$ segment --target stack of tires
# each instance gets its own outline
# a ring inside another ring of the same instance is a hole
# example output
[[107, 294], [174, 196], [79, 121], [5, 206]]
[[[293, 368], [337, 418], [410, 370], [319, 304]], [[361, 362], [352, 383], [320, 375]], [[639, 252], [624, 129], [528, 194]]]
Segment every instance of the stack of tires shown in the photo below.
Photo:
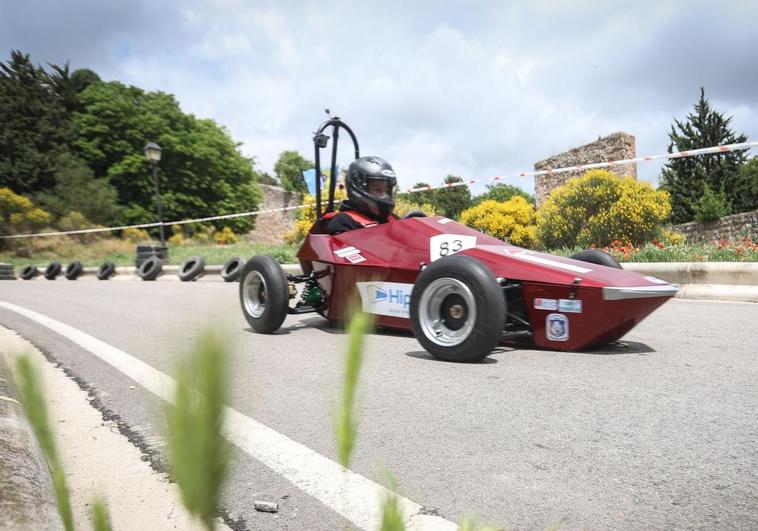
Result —
[[0, 280], [14, 280], [16, 279], [12, 265], [2, 263], [0, 266]]
[[167, 247], [161, 246], [154, 246], [138, 245], [136, 248], [136, 256], [135, 267], [139, 269], [143, 262], [150, 258], [155, 256], [162, 261], [165, 261], [168, 257], [168, 251]]

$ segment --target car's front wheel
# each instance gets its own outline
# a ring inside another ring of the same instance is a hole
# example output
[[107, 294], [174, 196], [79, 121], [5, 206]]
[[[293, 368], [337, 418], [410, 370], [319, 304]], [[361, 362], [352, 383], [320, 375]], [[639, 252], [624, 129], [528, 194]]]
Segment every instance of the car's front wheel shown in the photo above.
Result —
[[263, 255], [257, 255], [247, 261], [240, 276], [239, 291], [241, 306], [246, 319], [250, 325], [256, 332], [268, 334], [272, 333], [279, 329], [287, 314], [289, 299], [288, 287], [285, 274], [280, 265], [273, 258]]
[[426, 268], [418, 277], [411, 294], [410, 315], [414, 335], [426, 350], [439, 359], [456, 362], [476, 362], [486, 357], [499, 343], [506, 319], [506, 302], [501, 288], [490, 270], [477, 260], [466, 256], [457, 255], [439, 259]]

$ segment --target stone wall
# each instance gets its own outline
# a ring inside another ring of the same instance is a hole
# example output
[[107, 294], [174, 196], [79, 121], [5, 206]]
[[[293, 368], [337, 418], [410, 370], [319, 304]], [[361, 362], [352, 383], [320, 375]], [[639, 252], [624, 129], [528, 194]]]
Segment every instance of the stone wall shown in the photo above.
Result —
[[[596, 141], [553, 156], [534, 164], [534, 168], [538, 171], [577, 165], [635, 158], [636, 154], [636, 146], [635, 137], [623, 132], [619, 132], [600, 138]], [[581, 175], [585, 171], [576, 171], [556, 174], [551, 174], [536, 176], [535, 180], [536, 200], [536, 207], [539, 208], [554, 188], [561, 185], [571, 178]], [[619, 175], [632, 176], [636, 181], [637, 177], [636, 163], [632, 163], [613, 167], [607, 169]]]
[[[249, 236], [252, 241], [271, 244], [283, 243], [285, 234], [293, 228], [299, 210], [294, 210], [259, 214], [256, 222], [256, 226]], [[295, 206], [299, 205], [301, 200], [300, 194], [285, 191], [282, 187], [261, 184], [260, 187], [263, 193], [263, 198], [258, 210], [264, 210]]]
[[755, 211], [742, 213], [724, 217], [717, 221], [703, 223], [697, 222], [692, 222], [673, 226], [673, 230], [686, 235], [688, 242], [695, 242], [721, 240], [738, 240], [744, 237], [749, 237], [754, 241], [758, 241], [758, 210], [753, 210]]

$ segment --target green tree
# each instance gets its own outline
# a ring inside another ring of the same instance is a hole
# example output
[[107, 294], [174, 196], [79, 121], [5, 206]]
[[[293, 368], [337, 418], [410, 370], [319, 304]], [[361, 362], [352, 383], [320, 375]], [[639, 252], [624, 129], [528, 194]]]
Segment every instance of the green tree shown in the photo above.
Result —
[[714, 221], [732, 213], [723, 189], [718, 193], [714, 192], [706, 181], [703, 194], [699, 201], [694, 208], [694, 219], [699, 222], [705, 222]]
[[7, 63], [0, 63], [0, 186], [5, 186], [20, 194], [34, 193], [52, 187], [56, 170], [56, 161], [59, 155], [68, 151], [73, 139], [73, 129], [62, 99], [55, 91], [51, 78], [43, 69], [32, 64], [29, 56], [14, 49]]
[[746, 207], [742, 211], [748, 211], [758, 209], [758, 156], [754, 156], [740, 168], [740, 182], [744, 183], [746, 190]]
[[530, 204], [534, 205], [534, 197], [516, 186], [503, 183], [498, 183], [493, 185], [486, 185], [487, 191], [484, 193], [474, 197], [471, 203], [475, 206], [478, 205], [484, 201], [493, 200], [500, 202], [506, 202], [516, 196], [524, 197]]
[[[471, 194], [467, 184], [457, 186], [447, 187], [436, 190], [433, 203], [437, 210], [439, 212], [446, 217], [453, 219], [457, 219], [461, 212], [471, 207]], [[463, 178], [453, 175], [449, 175], [444, 179], [444, 184], [463, 183]]]
[[285, 190], [292, 192], [296, 192], [307, 193], [308, 191], [302, 172], [314, 167], [313, 162], [306, 159], [296, 151], [285, 151], [280, 154], [278, 159], [274, 166], [274, 172]]
[[85, 162], [70, 154], [62, 154], [57, 161], [58, 168], [55, 174], [55, 185], [51, 190], [38, 193], [37, 198], [39, 203], [49, 212], [59, 218], [63, 217], [67, 214], [74, 211], [81, 213], [87, 221], [97, 224], [107, 225], [116, 221], [119, 211], [117, 191], [105, 177], [95, 179], [92, 171]]
[[[661, 188], [670, 193], [672, 206], [671, 220], [675, 223], [687, 222], [692, 220], [707, 183], [711, 190], [724, 190], [726, 199], [732, 211], [737, 212], [755, 208], [755, 198], [750, 198], [748, 181], [744, 180], [739, 170], [747, 158], [744, 151], [722, 153], [672, 159], [664, 167], [660, 178]], [[731, 117], [727, 117], [713, 109], [702, 88], [700, 98], [694, 109], [684, 122], [675, 119], [669, 134], [670, 142], [667, 152], [690, 150], [719, 145], [744, 142], [748, 139], [744, 134], [736, 135], [730, 128]]]
[[[79, 134], [76, 144], [82, 158], [87, 161], [97, 178], [107, 177], [118, 193], [119, 202], [124, 206], [120, 218], [125, 223], [149, 222], [156, 220], [152, 171], [142, 152], [147, 141], [154, 141], [164, 149], [159, 167], [159, 177], [165, 221], [236, 213], [255, 210], [260, 199], [260, 189], [255, 181], [253, 163], [239, 152], [239, 145], [231, 139], [228, 132], [213, 121], [183, 113], [173, 96], [160, 92], [149, 92], [117, 82], [91, 83], [80, 95], [83, 110], [73, 116]], [[241, 217], [216, 222], [216, 227], [228, 226], [237, 232], [247, 231], [254, 226], [254, 217]]]
[[[436, 190], [422, 190], [424, 191], [412, 192], [408, 194], [408, 200], [416, 204], [427, 204], [434, 205], [435, 194]], [[410, 188], [417, 188], [430, 187], [429, 183], [423, 182], [419, 182], [415, 184]]]

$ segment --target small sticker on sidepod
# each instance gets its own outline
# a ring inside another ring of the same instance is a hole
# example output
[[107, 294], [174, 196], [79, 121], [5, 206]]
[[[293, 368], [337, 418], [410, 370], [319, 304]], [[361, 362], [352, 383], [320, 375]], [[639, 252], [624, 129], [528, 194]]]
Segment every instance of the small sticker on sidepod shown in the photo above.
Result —
[[546, 331], [547, 339], [551, 341], [567, 341], [569, 338], [569, 325], [567, 317], [562, 314], [553, 313], [546, 316]]

